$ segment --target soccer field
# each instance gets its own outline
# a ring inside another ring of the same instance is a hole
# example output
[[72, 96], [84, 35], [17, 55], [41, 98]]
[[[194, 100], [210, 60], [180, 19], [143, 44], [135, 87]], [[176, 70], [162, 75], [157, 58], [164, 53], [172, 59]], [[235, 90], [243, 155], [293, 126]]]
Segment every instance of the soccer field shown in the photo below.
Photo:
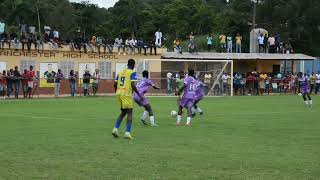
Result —
[[[134, 110], [133, 142], [122, 138], [114, 139], [110, 134], [119, 111], [115, 99], [111, 97], [64, 99], [45, 99], [0, 101], [0, 179], [148, 179], [291, 179], [319, 179], [320, 172], [320, 97], [313, 97], [314, 107], [311, 111], [306, 108], [300, 96], [274, 96], [272, 97], [243, 97], [207, 98], [200, 105], [206, 114], [193, 119], [191, 127], [175, 126], [176, 119], [169, 116], [171, 110], [176, 110], [176, 98], [149, 98], [155, 113], [156, 121], [160, 126], [156, 128], [141, 125], [139, 120], [142, 110], [136, 106]], [[124, 132], [125, 123], [121, 127], [121, 136]]]

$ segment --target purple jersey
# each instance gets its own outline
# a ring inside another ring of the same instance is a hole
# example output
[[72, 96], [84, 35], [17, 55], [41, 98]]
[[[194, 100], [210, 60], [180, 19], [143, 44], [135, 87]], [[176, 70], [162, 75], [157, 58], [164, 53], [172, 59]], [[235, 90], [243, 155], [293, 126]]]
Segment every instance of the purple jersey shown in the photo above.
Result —
[[304, 76], [300, 78], [299, 79], [300, 87], [304, 89], [309, 89], [310, 88], [308, 80], [308, 77]]
[[196, 98], [197, 100], [201, 100], [205, 94], [204, 88], [204, 84], [199, 80], [197, 80], [198, 86], [195, 93], [196, 94]]
[[195, 80], [194, 77], [189, 76], [185, 78], [184, 83], [186, 87], [185, 86], [183, 98], [190, 99], [195, 99], [196, 91], [198, 87], [198, 81]]
[[[154, 85], [153, 81], [150, 81], [152, 80], [146, 78], [142, 78], [142, 79], [138, 81], [136, 85], [137, 89], [141, 95], [145, 95], [149, 89], [149, 87], [153, 86]], [[136, 92], [134, 95], [137, 96]]]

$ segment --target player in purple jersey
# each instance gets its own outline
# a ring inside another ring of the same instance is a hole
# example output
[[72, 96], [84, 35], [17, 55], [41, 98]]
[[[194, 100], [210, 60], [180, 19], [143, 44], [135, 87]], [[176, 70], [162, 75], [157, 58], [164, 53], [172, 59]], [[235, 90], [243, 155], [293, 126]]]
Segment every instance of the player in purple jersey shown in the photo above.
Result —
[[161, 89], [155, 85], [154, 82], [149, 79], [148, 80], [149, 74], [149, 72], [145, 70], [142, 74], [143, 76], [143, 78], [136, 83], [137, 90], [139, 91], [140, 95], [141, 95], [145, 98], [142, 101], [138, 94], [134, 93], [134, 101], [140, 106], [145, 108], [145, 110], [141, 118], [141, 122], [145, 125], [148, 125], [146, 121], [147, 116], [149, 115], [150, 121], [151, 126], [158, 126], [155, 124], [154, 115], [151, 106], [147, 98], [145, 97], [144, 97], [148, 90], [149, 90], [149, 87], [153, 87], [155, 89]]
[[186, 108], [188, 112], [186, 126], [190, 126], [192, 114], [192, 110], [191, 110], [194, 104], [195, 100], [195, 95], [197, 88], [198, 84], [194, 77], [194, 70], [190, 69], [188, 75], [189, 76], [184, 79], [184, 84], [182, 88], [179, 90], [178, 95], [180, 95], [183, 91], [183, 95], [180, 102], [176, 125], [178, 126], [181, 124], [182, 114], [183, 108]]
[[310, 108], [312, 107], [312, 100], [310, 94], [310, 87], [308, 77], [301, 72], [299, 72], [298, 74], [300, 89], [301, 94], [302, 92], [303, 99], [307, 107]]
[[197, 104], [202, 100], [205, 95], [205, 90], [203, 89], [207, 86], [199, 79], [195, 80], [197, 81], [198, 85], [197, 89], [195, 93], [195, 101], [194, 105], [192, 109], [192, 113], [194, 117], [195, 116], [197, 112], [201, 115], [203, 115], [203, 111], [202, 110]]

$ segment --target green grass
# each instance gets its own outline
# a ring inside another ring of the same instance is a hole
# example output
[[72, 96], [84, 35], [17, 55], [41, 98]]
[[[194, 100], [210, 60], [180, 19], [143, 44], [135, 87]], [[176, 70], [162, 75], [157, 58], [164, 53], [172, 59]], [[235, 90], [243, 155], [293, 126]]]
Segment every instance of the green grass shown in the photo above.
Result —
[[[267, 97], [206, 98], [200, 105], [206, 113], [202, 117], [198, 116], [194, 119], [191, 127], [175, 127], [175, 119], [169, 117], [170, 111], [176, 109], [176, 98], [150, 98], [159, 128], [143, 127], [138, 120], [142, 110], [136, 107], [134, 112], [133, 141], [112, 138], [111, 133], [115, 119], [119, 112], [115, 99], [111, 97], [94, 98], [19, 100], [0, 101], [0, 179], [119, 179], [264, 179], [268, 180], [277, 179], [320, 179], [320, 97], [314, 97], [314, 108], [310, 111], [305, 108], [301, 97], [295, 96], [275, 96]], [[121, 136], [124, 132], [125, 124], [121, 125]]]

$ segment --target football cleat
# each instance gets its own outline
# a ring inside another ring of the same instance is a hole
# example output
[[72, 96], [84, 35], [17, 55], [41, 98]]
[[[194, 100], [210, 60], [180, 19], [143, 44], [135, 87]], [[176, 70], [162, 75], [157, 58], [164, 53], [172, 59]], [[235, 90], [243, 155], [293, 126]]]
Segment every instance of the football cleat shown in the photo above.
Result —
[[134, 139], [129, 132], [126, 132], [124, 136], [125, 139], [133, 140]]
[[113, 137], [118, 138], [119, 137], [119, 133], [117, 128], [114, 128], [112, 132]]
[[154, 123], [155, 124], [151, 124], [151, 127], [158, 127], [158, 125]]
[[148, 125], [148, 124], [145, 120], [141, 119], [140, 119], [142, 124], [144, 125]]

